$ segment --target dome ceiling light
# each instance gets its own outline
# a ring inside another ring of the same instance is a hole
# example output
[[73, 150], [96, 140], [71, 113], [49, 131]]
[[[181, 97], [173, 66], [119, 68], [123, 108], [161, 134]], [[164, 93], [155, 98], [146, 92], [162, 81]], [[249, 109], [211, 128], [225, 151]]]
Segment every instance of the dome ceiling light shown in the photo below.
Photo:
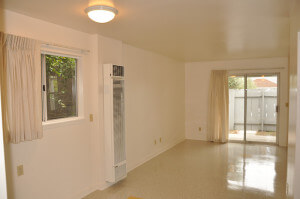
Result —
[[90, 19], [96, 22], [101, 23], [106, 23], [114, 19], [115, 15], [119, 14], [118, 13], [118, 11], [116, 8], [108, 6], [102, 5], [93, 5], [95, 6], [91, 6], [85, 9], [85, 11], [88, 15]]

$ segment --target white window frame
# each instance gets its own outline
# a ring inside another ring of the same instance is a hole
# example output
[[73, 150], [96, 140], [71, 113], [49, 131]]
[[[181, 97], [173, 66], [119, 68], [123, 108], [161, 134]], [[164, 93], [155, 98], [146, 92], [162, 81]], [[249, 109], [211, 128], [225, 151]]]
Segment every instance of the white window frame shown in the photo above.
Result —
[[4, 136], [3, 131], [2, 116], [1, 101], [1, 97], [0, 99], [0, 198], [7, 199], [7, 186], [6, 179], [7, 181], [6, 172], [5, 156], [4, 143]]
[[76, 102], [77, 110], [77, 116], [73, 117], [63, 118], [48, 120], [47, 120], [47, 95], [46, 91], [43, 91], [43, 85], [46, 85], [45, 72], [46, 66], [41, 63], [42, 75], [41, 83], [42, 91], [42, 102], [43, 110], [46, 110], [46, 111], [43, 111], [42, 116], [43, 119], [42, 124], [44, 129], [53, 128], [54, 128], [71, 124], [79, 122], [83, 120], [84, 120], [83, 99], [83, 92], [82, 71], [82, 65], [83, 59], [82, 54], [80, 54], [72, 52], [71, 53], [67, 50], [59, 49], [54, 49], [47, 47], [41, 49], [41, 54], [69, 57], [77, 59], [76, 72], [76, 84], [77, 104]]

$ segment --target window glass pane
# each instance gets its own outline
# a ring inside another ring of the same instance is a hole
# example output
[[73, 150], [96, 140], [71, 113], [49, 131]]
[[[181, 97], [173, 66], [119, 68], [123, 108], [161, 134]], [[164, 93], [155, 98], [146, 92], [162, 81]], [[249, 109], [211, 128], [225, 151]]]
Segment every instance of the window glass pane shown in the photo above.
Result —
[[247, 141], [264, 142], [271, 142], [276, 143], [277, 119], [277, 88], [278, 84], [276, 75], [254, 75], [247, 77], [248, 86], [247, 87], [247, 113], [246, 122], [247, 126], [246, 135]]
[[76, 77], [77, 59], [68, 57], [49, 55], [45, 55], [46, 67], [46, 80], [47, 102], [47, 120], [71, 117], [77, 116], [77, 98]]

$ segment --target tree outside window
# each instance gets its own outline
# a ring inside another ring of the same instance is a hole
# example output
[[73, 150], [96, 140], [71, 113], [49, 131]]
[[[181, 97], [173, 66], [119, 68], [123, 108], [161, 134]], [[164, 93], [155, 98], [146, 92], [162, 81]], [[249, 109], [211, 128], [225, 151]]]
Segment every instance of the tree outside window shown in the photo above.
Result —
[[59, 56], [45, 54], [41, 56], [45, 63], [45, 72], [44, 76], [46, 85], [46, 89], [47, 115], [47, 120], [71, 117], [77, 116], [77, 88], [76, 79], [77, 59], [69, 57]]

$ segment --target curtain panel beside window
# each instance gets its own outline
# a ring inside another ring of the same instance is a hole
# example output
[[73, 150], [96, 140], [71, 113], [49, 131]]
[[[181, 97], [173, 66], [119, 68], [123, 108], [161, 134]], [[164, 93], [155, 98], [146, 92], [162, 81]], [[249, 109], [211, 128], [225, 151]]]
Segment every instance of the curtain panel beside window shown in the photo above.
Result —
[[213, 70], [211, 73], [210, 85], [209, 90], [209, 103], [208, 124], [208, 128], [207, 137], [208, 141], [219, 142], [228, 142], [229, 120], [229, 100], [228, 79], [228, 75], [227, 71], [223, 70]]
[[4, 133], [11, 143], [16, 143], [38, 139], [43, 137], [42, 124], [42, 115], [41, 92], [41, 81], [40, 42], [30, 39], [0, 32], [0, 51], [1, 97], [2, 101]]

